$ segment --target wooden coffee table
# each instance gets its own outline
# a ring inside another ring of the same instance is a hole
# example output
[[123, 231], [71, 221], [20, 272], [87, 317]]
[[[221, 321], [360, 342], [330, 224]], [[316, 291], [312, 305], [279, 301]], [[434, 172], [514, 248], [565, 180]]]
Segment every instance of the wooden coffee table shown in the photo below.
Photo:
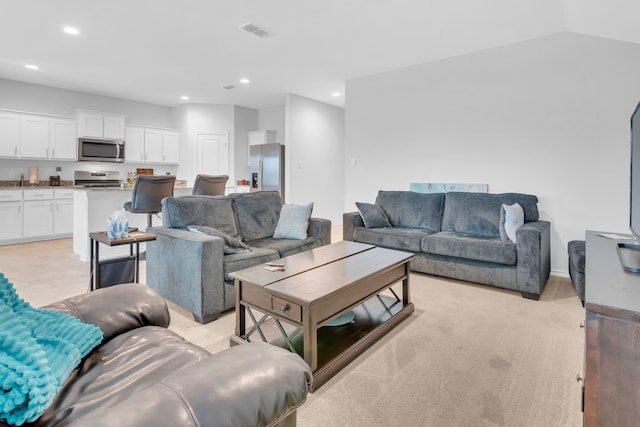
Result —
[[[232, 345], [244, 343], [256, 338], [287, 348], [301, 355], [313, 371], [313, 384], [312, 391], [316, 389], [414, 311], [409, 294], [409, 262], [414, 254], [353, 242], [343, 241], [273, 261], [284, 264], [284, 271], [269, 271], [262, 265], [231, 273], [231, 277], [235, 279], [236, 293], [236, 331], [230, 340]], [[281, 338], [269, 341], [262, 329], [267, 319], [272, 319], [281, 333]], [[351, 311], [355, 317], [353, 321], [340, 326], [325, 326], [334, 319]], [[390, 286], [402, 281], [402, 297], [398, 296]], [[294, 332], [286, 332], [281, 322], [295, 326]], [[247, 331], [247, 314], [254, 323]]]

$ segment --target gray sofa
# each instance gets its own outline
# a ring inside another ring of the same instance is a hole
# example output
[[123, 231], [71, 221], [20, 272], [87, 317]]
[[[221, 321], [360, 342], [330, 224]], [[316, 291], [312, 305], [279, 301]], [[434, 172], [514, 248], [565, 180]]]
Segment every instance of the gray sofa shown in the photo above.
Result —
[[[226, 196], [188, 196], [167, 198], [162, 201], [162, 227], [153, 227], [147, 230], [156, 235], [156, 241], [147, 243], [147, 283], [164, 297], [192, 312], [195, 320], [201, 323], [207, 323], [217, 318], [221, 312], [235, 306], [235, 291], [233, 279], [229, 278], [229, 273], [331, 243], [331, 223], [328, 219], [310, 218], [306, 239], [277, 239], [273, 237], [282, 210], [282, 202], [278, 192], [265, 191], [251, 193], [239, 193]], [[209, 227], [224, 233], [225, 237], [221, 237], [190, 231], [191, 226]], [[237, 239], [250, 247], [249, 251], [231, 251], [225, 240]]]
[[[343, 239], [412, 252], [416, 255], [411, 262], [411, 269], [415, 271], [519, 291], [524, 298], [539, 299], [550, 273], [550, 222], [539, 220], [536, 196], [516, 193], [495, 194], [458, 192], [425, 194], [407, 191], [379, 191], [375, 203], [385, 214], [389, 223], [386, 227], [366, 227], [360, 212], [343, 213]], [[511, 205], [517, 202], [524, 210], [524, 224], [516, 230], [516, 243], [505, 237], [501, 217], [501, 205]]]

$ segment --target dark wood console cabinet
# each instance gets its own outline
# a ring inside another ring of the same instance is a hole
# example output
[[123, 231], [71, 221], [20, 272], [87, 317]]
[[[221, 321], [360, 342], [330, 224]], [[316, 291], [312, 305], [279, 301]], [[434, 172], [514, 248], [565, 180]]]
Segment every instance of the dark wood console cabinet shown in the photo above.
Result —
[[629, 273], [623, 269], [617, 253], [617, 244], [621, 242], [629, 244], [629, 240], [615, 240], [599, 236], [600, 232], [587, 231], [586, 235], [585, 294], [586, 324], [584, 378], [584, 425], [588, 427], [595, 426], [640, 426], [640, 273]]

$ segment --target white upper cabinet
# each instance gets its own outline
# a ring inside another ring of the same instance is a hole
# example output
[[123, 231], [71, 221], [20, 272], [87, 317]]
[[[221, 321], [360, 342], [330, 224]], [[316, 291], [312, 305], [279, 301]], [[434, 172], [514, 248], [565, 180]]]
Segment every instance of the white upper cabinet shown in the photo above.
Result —
[[18, 150], [20, 143], [20, 116], [8, 113], [0, 113], [0, 156], [3, 157], [18, 158]]
[[125, 162], [144, 162], [144, 128], [138, 127], [127, 126], [125, 132]]
[[168, 131], [164, 130], [163, 133], [163, 162], [166, 163], [179, 164], [179, 133], [175, 131]]
[[86, 110], [76, 110], [78, 122], [78, 137], [102, 138], [124, 140], [125, 138], [125, 122], [126, 116], [117, 114]]
[[36, 116], [21, 116], [19, 158], [33, 158], [48, 159], [50, 123], [48, 118]]
[[104, 134], [104, 116], [98, 113], [82, 112], [78, 112], [78, 137], [87, 137], [102, 138]]
[[71, 160], [76, 160], [76, 121], [61, 117], [21, 113], [0, 112], [0, 157], [20, 159]]
[[145, 129], [145, 161], [148, 163], [163, 163], [162, 135], [162, 131], [158, 129]]
[[179, 164], [179, 133], [174, 130], [136, 126], [126, 126], [125, 149], [125, 162], [130, 163], [174, 164]]
[[49, 154], [49, 158], [59, 160], [76, 160], [77, 156], [77, 144], [76, 131], [77, 125], [75, 120], [51, 118], [50, 121]]
[[248, 139], [249, 145], [256, 145], [273, 143], [277, 143], [277, 131], [273, 130], [259, 130], [253, 131], [248, 132]]
[[120, 140], [124, 140], [125, 136], [125, 116], [119, 115], [104, 115], [104, 138], [115, 139]]

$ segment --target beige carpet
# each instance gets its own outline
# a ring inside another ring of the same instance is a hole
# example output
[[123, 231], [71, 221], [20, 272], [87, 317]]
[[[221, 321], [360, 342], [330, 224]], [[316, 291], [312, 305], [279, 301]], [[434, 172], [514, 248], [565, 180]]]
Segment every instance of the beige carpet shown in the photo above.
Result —
[[[415, 313], [310, 396], [298, 412], [298, 426], [582, 426], [580, 407], [581, 384], [576, 382], [576, 375], [583, 372], [584, 334], [579, 325], [584, 319], [584, 311], [568, 279], [551, 277], [540, 301], [524, 300], [518, 293], [413, 273], [411, 277], [411, 297], [416, 307]], [[35, 305], [42, 305], [85, 291], [88, 284], [88, 266], [71, 253], [71, 240], [30, 244], [0, 246], [0, 268], [15, 285], [21, 295]], [[196, 324], [185, 310], [170, 303], [173, 330], [213, 352], [225, 349], [234, 330], [235, 316], [233, 310], [207, 325]]]

